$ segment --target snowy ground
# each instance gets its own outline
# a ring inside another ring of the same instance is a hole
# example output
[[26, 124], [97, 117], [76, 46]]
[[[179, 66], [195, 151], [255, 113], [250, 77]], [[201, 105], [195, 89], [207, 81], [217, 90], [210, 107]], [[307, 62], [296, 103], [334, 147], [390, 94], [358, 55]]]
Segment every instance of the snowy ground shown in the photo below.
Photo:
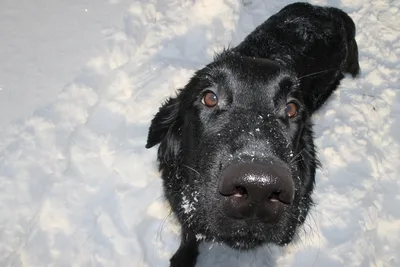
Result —
[[[156, 149], [144, 150], [149, 121], [161, 102], [177, 88], [184, 85], [193, 72], [211, 60], [214, 52], [229, 44], [235, 45], [266, 18], [292, 1], [272, 0], [163, 0], [119, 1], [75, 0], [57, 4], [42, 0], [17, 6], [10, 0], [2, 2], [0, 21], [0, 116], [0, 266], [123, 266], [145, 267], [168, 266], [168, 260], [179, 244], [179, 229], [162, 198], [161, 185], [155, 164]], [[242, 254], [211, 244], [204, 244], [198, 267], [219, 266], [276, 266], [373, 267], [400, 266], [400, 70], [400, 0], [319, 0], [312, 3], [341, 7], [351, 15], [357, 25], [362, 73], [360, 80], [346, 79], [325, 108], [315, 117], [317, 144], [324, 168], [318, 172], [315, 198], [317, 204], [303, 230], [300, 242], [283, 250], [263, 248], [257, 251]]]

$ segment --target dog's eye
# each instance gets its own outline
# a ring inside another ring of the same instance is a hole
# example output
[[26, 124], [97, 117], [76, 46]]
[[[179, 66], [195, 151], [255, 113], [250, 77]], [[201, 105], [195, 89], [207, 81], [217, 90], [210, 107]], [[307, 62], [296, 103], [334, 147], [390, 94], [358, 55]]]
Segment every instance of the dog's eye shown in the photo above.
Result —
[[213, 107], [217, 105], [218, 103], [218, 98], [216, 94], [213, 92], [209, 91], [205, 93], [202, 99], [202, 103], [206, 106], [209, 107]]
[[291, 118], [295, 117], [297, 114], [298, 107], [295, 103], [291, 102], [287, 104], [285, 110], [288, 117]]

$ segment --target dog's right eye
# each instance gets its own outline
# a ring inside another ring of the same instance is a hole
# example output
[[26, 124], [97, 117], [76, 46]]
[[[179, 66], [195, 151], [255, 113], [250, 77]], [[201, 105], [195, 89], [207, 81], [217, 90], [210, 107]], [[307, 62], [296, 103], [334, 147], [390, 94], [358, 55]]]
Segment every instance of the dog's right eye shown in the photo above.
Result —
[[291, 118], [295, 117], [297, 115], [298, 107], [295, 103], [291, 102], [287, 103], [285, 110], [288, 117]]
[[202, 104], [203, 104], [208, 107], [215, 107], [218, 103], [218, 98], [216, 94], [214, 92], [208, 91], [203, 96], [202, 100]]

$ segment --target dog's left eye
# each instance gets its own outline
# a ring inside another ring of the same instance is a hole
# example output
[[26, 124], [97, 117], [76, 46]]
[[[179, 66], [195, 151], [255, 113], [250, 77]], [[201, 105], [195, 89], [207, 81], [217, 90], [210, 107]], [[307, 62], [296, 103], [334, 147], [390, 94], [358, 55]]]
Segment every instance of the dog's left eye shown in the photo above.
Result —
[[216, 94], [214, 92], [208, 91], [203, 95], [202, 102], [205, 106], [209, 107], [213, 107], [217, 105], [218, 103], [218, 98]]
[[285, 110], [286, 113], [289, 118], [292, 118], [296, 116], [297, 115], [298, 107], [295, 103], [291, 102], [289, 103], [287, 103]]

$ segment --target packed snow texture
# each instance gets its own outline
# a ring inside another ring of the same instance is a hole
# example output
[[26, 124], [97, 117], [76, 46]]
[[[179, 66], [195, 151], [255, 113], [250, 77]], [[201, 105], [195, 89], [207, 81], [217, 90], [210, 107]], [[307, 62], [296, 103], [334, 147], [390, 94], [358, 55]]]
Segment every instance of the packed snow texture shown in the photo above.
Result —
[[[179, 228], [162, 196], [161, 182], [156, 163], [156, 149], [144, 149], [150, 120], [163, 100], [185, 84], [194, 71], [212, 60], [213, 55], [224, 47], [237, 44], [258, 25], [291, 1], [273, 0], [158, 0], [122, 1], [72, 0], [68, 4], [40, 1], [24, 2], [18, 6], [6, 0], [1, 7], [0, 96], [1, 110], [0, 155], [0, 266], [124, 266], [145, 267], [168, 266], [169, 259], [179, 245]], [[346, 78], [328, 103], [314, 118], [317, 145], [323, 168], [318, 171], [315, 198], [317, 204], [308, 218], [298, 242], [285, 248], [264, 247], [252, 252], [240, 253], [220, 245], [209, 243], [202, 245], [198, 266], [257, 266], [391, 267], [400, 266], [400, 63], [400, 0], [318, 0], [311, 3], [338, 7], [348, 12], [356, 23], [362, 73], [359, 79]], [[31, 10], [47, 11], [47, 17]], [[67, 56], [54, 52], [68, 50]], [[31, 75], [34, 69], [39, 75]], [[189, 211], [192, 203], [186, 203]]]

